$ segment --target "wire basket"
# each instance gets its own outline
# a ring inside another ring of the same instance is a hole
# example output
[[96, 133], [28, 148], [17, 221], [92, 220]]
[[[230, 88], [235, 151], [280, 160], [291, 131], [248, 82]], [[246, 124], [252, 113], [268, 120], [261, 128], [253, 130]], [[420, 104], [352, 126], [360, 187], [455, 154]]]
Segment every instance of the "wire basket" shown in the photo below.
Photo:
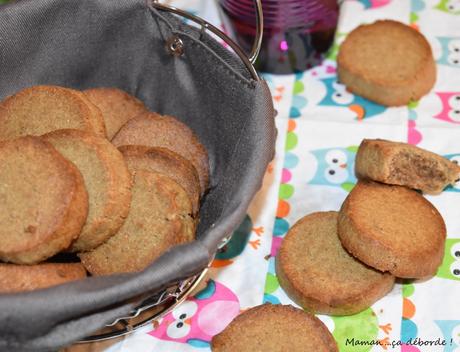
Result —
[[[0, 350], [41, 351], [55, 350], [75, 341], [87, 342], [103, 340], [127, 334], [163, 316], [187, 298], [203, 279], [215, 254], [244, 217], [250, 202], [261, 185], [266, 168], [273, 156], [276, 133], [272, 100], [267, 84], [260, 78], [253, 65], [259, 51], [262, 35], [261, 0], [254, 0], [258, 14], [258, 35], [249, 58], [236, 43], [208, 22], [183, 11], [152, 0], [83, 1], [63, 0], [19, 0], [3, 5], [0, 11], [0, 63], [0, 97], [5, 97], [27, 86], [41, 84], [52, 84], [81, 89], [98, 86], [112, 86], [122, 89], [144, 101], [151, 110], [181, 118], [198, 136], [210, 153], [211, 186], [202, 203], [197, 239], [190, 243], [172, 248], [142, 272], [91, 278], [42, 290], [11, 295], [0, 295], [0, 319], [9, 323], [0, 325]], [[232, 54], [208, 33], [224, 40], [237, 56]], [[178, 19], [176, 14], [196, 23], [193, 27]]]

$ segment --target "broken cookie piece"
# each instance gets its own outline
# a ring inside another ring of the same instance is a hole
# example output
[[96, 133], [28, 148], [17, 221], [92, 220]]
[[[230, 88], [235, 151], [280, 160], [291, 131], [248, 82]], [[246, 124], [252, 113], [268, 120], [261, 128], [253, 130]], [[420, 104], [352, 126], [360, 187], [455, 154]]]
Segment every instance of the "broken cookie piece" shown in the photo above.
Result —
[[359, 179], [368, 179], [388, 184], [406, 186], [410, 188], [416, 189], [428, 194], [439, 194], [447, 185], [453, 185], [460, 179], [460, 166], [457, 164], [439, 155], [409, 144], [378, 139], [374, 140], [368, 139], [364, 139], [359, 147], [356, 159], [355, 170], [356, 174]]

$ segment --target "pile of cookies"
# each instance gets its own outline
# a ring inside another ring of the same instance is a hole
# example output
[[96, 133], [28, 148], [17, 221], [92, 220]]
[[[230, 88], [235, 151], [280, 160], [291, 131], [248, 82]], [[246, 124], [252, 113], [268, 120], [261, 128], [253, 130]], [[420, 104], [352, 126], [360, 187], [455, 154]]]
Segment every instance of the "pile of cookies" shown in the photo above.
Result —
[[363, 140], [357, 153], [355, 168], [358, 182], [344, 202], [339, 212], [334, 211], [313, 213], [302, 218], [291, 228], [283, 241], [276, 259], [276, 271], [280, 284], [292, 300], [307, 310], [316, 313], [334, 315], [349, 315], [357, 313], [367, 308], [391, 290], [396, 278], [425, 279], [434, 275], [443, 259], [446, 229], [443, 219], [437, 210], [421, 193], [437, 194], [460, 178], [460, 166], [438, 155], [411, 145], [381, 140]]
[[[207, 151], [190, 128], [176, 118], [151, 112], [141, 101], [123, 91], [113, 88], [97, 88], [81, 91], [55, 86], [34, 86], [22, 90], [2, 101], [0, 107], [0, 246], [0, 292], [13, 292], [36, 289], [86, 277], [87, 273], [101, 275], [142, 270], [171, 247], [194, 240], [201, 198], [209, 186], [209, 168]], [[62, 262], [62, 258], [70, 258], [72, 262]]]

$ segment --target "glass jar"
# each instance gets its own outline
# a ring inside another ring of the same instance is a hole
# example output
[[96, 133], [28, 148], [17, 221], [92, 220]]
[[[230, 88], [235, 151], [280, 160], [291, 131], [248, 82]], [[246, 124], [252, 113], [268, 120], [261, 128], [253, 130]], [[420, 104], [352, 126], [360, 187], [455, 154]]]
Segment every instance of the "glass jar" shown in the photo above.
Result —
[[[321, 63], [324, 55], [332, 45], [338, 21], [339, 7], [337, 0], [262, 0], [264, 20], [264, 30], [261, 48], [255, 67], [259, 71], [280, 74], [287, 74], [301, 72]], [[256, 27], [256, 12], [254, 7], [253, 0], [218, 0], [220, 7], [225, 28], [229, 33], [246, 52], [250, 52], [255, 39]]]

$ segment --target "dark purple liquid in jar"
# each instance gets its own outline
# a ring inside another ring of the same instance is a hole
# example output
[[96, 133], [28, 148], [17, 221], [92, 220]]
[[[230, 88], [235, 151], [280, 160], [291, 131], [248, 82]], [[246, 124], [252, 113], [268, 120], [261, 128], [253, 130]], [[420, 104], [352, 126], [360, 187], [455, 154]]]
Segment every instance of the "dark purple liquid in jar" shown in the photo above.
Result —
[[[333, 42], [338, 19], [339, 9], [337, 0], [262, 0], [264, 16], [264, 34], [260, 53], [255, 65], [256, 69], [262, 72], [285, 74], [301, 72], [321, 63], [324, 55], [331, 46]], [[219, 0], [225, 27], [245, 51], [249, 53], [255, 40], [255, 31], [256, 17], [254, 5], [252, 0]]]

